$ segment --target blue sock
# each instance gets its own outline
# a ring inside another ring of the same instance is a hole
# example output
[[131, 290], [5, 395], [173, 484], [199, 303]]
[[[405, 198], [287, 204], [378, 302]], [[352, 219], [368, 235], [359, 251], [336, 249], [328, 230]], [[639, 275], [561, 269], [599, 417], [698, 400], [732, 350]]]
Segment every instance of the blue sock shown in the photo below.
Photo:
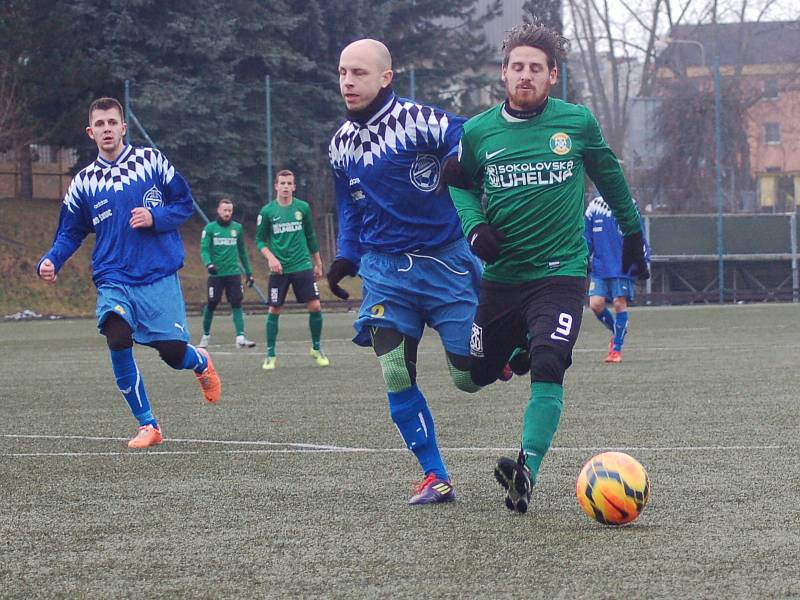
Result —
[[138, 421], [140, 426], [151, 425], [157, 428], [157, 422], [152, 414], [142, 378], [133, 356], [132, 347], [127, 349], [110, 351], [112, 366], [118, 388], [128, 404], [133, 415]]
[[207, 368], [207, 361], [204, 355], [197, 350], [197, 348], [190, 344], [187, 344], [181, 367], [183, 369], [192, 369], [197, 373], [201, 373]]
[[615, 320], [610, 310], [606, 307], [603, 312], [596, 316], [599, 321], [612, 332], [616, 331], [615, 330]]
[[614, 350], [621, 351], [625, 336], [627, 332], [628, 316], [627, 310], [616, 314], [616, 318], [614, 326]]
[[389, 405], [391, 417], [407, 446], [415, 455], [426, 475], [432, 473], [441, 479], [449, 480], [449, 476], [442, 460], [437, 443], [433, 418], [429, 410], [426, 400], [416, 385], [412, 385], [409, 389], [398, 392], [388, 392]]

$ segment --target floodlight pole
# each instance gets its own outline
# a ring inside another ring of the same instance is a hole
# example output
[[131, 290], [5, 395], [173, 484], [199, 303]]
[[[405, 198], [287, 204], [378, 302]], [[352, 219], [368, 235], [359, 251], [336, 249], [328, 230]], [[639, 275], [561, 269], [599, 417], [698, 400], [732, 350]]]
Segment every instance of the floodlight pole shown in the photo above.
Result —
[[[130, 107], [130, 83], [127, 78], [124, 83], [124, 109], [126, 117], [131, 114]], [[130, 129], [128, 128], [124, 138], [126, 146], [130, 144]]]
[[714, 110], [715, 161], [715, 175], [717, 223], [718, 278], [719, 282], [719, 304], [724, 303], [724, 225], [723, 218], [724, 200], [722, 188], [722, 177], [721, 164], [722, 158], [721, 151], [721, 90], [719, 54], [714, 57], [714, 97], [715, 101]]
[[273, 179], [272, 174], [272, 133], [271, 118], [272, 114], [271, 97], [271, 79], [268, 74], [265, 79], [266, 111], [266, 146], [267, 180], [267, 201], [272, 202]]

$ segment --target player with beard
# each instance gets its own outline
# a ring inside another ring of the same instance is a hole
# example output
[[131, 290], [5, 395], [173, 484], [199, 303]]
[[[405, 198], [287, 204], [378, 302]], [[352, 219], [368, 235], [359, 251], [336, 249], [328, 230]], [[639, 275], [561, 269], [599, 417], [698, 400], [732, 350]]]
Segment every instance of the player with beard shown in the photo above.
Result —
[[[526, 23], [511, 30], [503, 43], [502, 79], [508, 96], [504, 102], [470, 119], [465, 125], [457, 161], [450, 161], [444, 172], [471, 248], [486, 263], [470, 346], [472, 377], [478, 385], [493, 381], [517, 346], [526, 349], [511, 362], [518, 372], [530, 369], [531, 390], [523, 420], [521, 449], [516, 460], [503, 457], [497, 463], [494, 476], [506, 491], [506, 507], [521, 514], [527, 511], [531, 493], [542, 460], [550, 446], [562, 412], [564, 375], [572, 360], [572, 351], [580, 328], [587, 274], [587, 246], [583, 234], [584, 176], [588, 174], [611, 208], [624, 234], [622, 260], [624, 272], [640, 278], [649, 277], [644, 256], [640, 220], [617, 158], [606, 144], [594, 115], [585, 107], [547, 97], [558, 78], [558, 62], [566, 55], [567, 39], [542, 25]], [[480, 201], [485, 193], [486, 209]]]
[[207, 224], [201, 235], [201, 258], [209, 273], [207, 289], [208, 297], [203, 313], [203, 334], [198, 348], [206, 348], [210, 340], [210, 331], [215, 309], [221, 300], [223, 292], [231, 306], [233, 323], [236, 331], [235, 345], [239, 348], [253, 348], [256, 344], [245, 336], [243, 312], [241, 306], [243, 298], [243, 288], [241, 279], [240, 264], [244, 269], [248, 286], [252, 288], [254, 281], [246, 249], [243, 226], [232, 218], [234, 207], [232, 200], [223, 197], [218, 203], [216, 220]]

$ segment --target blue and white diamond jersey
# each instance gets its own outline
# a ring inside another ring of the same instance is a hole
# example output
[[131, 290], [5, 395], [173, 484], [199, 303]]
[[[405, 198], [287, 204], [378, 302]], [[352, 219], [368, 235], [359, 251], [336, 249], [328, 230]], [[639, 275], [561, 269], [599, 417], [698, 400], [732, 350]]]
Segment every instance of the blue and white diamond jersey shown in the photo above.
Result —
[[[99, 157], [75, 176], [64, 198], [52, 248], [42, 259], [48, 258], [54, 263], [57, 273], [89, 233], [95, 233], [96, 239], [92, 258], [93, 278], [96, 285], [109, 282], [131, 285], [149, 284], [174, 273], [183, 266], [184, 250], [178, 227], [191, 216], [193, 209], [191, 192], [186, 182], [159, 150], [125, 146], [117, 159], [111, 163]], [[153, 216], [153, 227], [133, 229], [129, 223], [132, 210], [137, 207], [147, 208]]]
[[[589, 203], [584, 216], [584, 232], [592, 264], [591, 277], [601, 279], [618, 278], [635, 279], [622, 273], [622, 232], [608, 205], [602, 197], [598, 196]], [[649, 263], [650, 257], [650, 248], [645, 236], [645, 258]], [[640, 217], [642, 233], [646, 231], [644, 224]]]
[[438, 247], [463, 237], [457, 215], [448, 192], [437, 193], [443, 160], [456, 152], [463, 129], [464, 119], [434, 107], [415, 103], [392, 94], [381, 109], [364, 124], [347, 120], [330, 140], [329, 155], [334, 175], [340, 227], [338, 241], [337, 258], [345, 258], [357, 264], [365, 251], [394, 253]]

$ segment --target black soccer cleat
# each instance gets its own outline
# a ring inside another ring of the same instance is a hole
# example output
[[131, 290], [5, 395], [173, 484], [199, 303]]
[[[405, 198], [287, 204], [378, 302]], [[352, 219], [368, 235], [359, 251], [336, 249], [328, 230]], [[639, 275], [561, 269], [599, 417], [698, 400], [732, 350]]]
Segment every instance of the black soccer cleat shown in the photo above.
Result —
[[498, 460], [494, 473], [496, 480], [507, 492], [505, 500], [505, 505], [509, 510], [523, 514], [527, 512], [530, 502], [532, 487], [531, 472], [525, 464], [525, 453], [521, 450], [516, 461], [510, 458], [502, 457]]

